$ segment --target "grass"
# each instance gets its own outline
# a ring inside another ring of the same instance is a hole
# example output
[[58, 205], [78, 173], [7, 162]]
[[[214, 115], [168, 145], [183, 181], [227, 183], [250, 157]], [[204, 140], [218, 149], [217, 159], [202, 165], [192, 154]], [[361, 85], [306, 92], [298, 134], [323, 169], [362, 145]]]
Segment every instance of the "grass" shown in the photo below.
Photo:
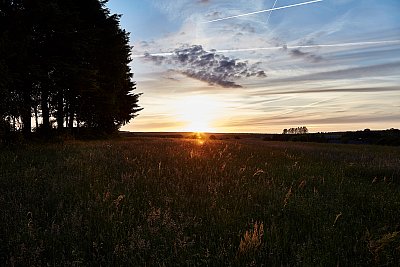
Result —
[[70, 142], [64, 144], [32, 145], [0, 150], [0, 261], [6, 265], [26, 266], [147, 265], [241, 265], [359, 266], [364, 265], [400, 265], [400, 148], [386, 147], [267, 142], [246, 140], [219, 141], [211, 140], [201, 144], [196, 140], [144, 138], [132, 138], [120, 141]]

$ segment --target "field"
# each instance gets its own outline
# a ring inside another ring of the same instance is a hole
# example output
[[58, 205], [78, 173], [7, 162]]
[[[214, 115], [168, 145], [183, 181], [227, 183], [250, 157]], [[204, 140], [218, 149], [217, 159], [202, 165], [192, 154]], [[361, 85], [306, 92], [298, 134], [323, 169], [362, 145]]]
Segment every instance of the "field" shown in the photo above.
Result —
[[22, 266], [55, 266], [164, 265], [263, 266], [316, 266], [400, 265], [400, 148], [389, 147], [271, 142], [256, 140], [199, 140], [148, 138], [137, 137], [114, 141], [69, 142], [44, 145], [28, 145], [0, 150], [0, 264]]

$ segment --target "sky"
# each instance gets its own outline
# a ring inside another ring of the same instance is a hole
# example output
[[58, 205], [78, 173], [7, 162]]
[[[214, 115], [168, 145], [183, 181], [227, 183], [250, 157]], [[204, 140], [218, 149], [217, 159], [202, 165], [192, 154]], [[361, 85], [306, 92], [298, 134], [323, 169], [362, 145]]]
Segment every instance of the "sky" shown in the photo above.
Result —
[[285, 128], [307, 126], [310, 132], [320, 132], [352, 130], [400, 128], [400, 0], [394, 0], [183, 0], [110, 0], [107, 6], [112, 13], [121, 14], [121, 27], [130, 33], [130, 40], [132, 47], [132, 69], [137, 86], [136, 93], [143, 93], [139, 100], [139, 105], [144, 108], [136, 118], [121, 128], [127, 131], [154, 132], [193, 131], [279, 133]]

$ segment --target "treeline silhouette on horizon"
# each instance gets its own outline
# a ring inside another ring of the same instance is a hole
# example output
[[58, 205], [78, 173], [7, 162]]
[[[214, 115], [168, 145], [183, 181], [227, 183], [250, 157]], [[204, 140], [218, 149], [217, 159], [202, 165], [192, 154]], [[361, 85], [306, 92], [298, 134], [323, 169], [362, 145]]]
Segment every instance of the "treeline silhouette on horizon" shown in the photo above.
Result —
[[264, 139], [266, 141], [282, 141], [305, 142], [330, 143], [341, 144], [364, 144], [379, 145], [400, 146], [400, 130], [392, 128], [385, 130], [371, 130], [367, 128], [367, 129], [357, 131], [335, 132], [329, 132], [307, 133], [288, 133], [284, 131], [282, 134], [273, 134], [265, 136]]
[[82, 132], [113, 133], [136, 116], [141, 109], [138, 105], [139, 95], [132, 92], [136, 86], [132, 79], [133, 75], [129, 66], [131, 49], [129, 45], [129, 34], [119, 26], [120, 15], [111, 14], [105, 6], [107, 1], [95, 0], [34, 0], [0, 0], [0, 137], [6, 138], [15, 134], [23, 135], [27, 139], [32, 137], [32, 128], [36, 136], [45, 137], [55, 133], [65, 133], [78, 134]]

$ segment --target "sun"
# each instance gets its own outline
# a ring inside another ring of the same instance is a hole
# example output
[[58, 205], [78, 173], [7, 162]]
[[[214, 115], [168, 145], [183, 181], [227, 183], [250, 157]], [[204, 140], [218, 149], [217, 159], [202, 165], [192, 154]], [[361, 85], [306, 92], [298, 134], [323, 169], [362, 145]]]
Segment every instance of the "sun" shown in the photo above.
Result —
[[184, 126], [183, 130], [189, 132], [211, 132], [215, 131], [213, 125], [219, 113], [221, 106], [218, 101], [210, 96], [202, 95], [195, 95], [191, 96], [180, 98], [175, 106], [178, 119], [183, 122], [185, 126]]

